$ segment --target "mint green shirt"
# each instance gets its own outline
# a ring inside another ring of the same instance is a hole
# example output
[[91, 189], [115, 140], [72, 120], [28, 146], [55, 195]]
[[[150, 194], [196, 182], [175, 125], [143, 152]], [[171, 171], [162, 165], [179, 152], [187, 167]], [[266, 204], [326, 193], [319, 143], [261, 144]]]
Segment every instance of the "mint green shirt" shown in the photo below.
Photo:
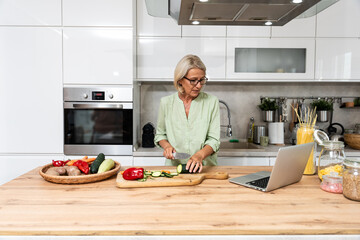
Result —
[[[188, 117], [186, 115], [183, 102], [179, 97], [177, 93], [161, 98], [156, 131], [154, 142], [160, 148], [159, 141], [166, 140], [175, 148], [176, 152], [189, 153], [191, 156], [201, 149], [206, 145], [209, 145], [214, 150], [213, 154], [204, 159], [203, 165], [217, 165], [217, 154], [220, 144], [220, 126], [219, 101], [216, 97], [201, 91], [197, 98], [193, 99], [191, 104]], [[179, 161], [175, 160], [166, 159], [166, 166], [175, 166], [181, 163], [187, 163], [188, 159]]]

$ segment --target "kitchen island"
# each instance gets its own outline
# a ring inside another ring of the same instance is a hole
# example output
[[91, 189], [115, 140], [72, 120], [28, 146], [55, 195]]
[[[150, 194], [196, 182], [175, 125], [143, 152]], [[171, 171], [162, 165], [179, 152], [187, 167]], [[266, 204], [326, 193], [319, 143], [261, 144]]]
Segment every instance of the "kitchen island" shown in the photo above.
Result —
[[[346, 199], [343, 195], [324, 192], [319, 187], [320, 182], [316, 175], [303, 177], [300, 182], [271, 192], [265, 193], [230, 183], [226, 180], [216, 180], [208, 179], [195, 186], [121, 189], [115, 186], [116, 176], [100, 182], [75, 185], [65, 185], [46, 182], [38, 173], [38, 168], [0, 186], [0, 235], [11, 236], [39, 236], [88, 236], [91, 240], [91, 236], [140, 236], [167, 235], [166, 240], [175, 235], [197, 236], [202, 235], [223, 235], [232, 236], [247, 235], [309, 235], [312, 239], [316, 235], [343, 235], [355, 237], [360, 236], [360, 203]], [[261, 170], [271, 170], [271, 167], [213, 167], [205, 170], [209, 171], [228, 172], [231, 178]], [[145, 167], [149, 170], [160, 167]]]

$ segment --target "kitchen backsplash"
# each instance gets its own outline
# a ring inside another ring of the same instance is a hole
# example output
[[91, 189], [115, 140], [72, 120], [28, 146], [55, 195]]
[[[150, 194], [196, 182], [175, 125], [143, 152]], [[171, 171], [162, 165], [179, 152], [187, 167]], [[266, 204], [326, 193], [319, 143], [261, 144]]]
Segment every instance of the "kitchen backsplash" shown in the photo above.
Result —
[[[209, 82], [203, 90], [216, 96], [228, 104], [231, 112], [231, 121], [234, 138], [245, 139], [249, 118], [253, 116], [255, 119], [255, 125], [266, 125], [261, 118], [261, 112], [257, 106], [260, 102], [260, 96], [272, 96], [270, 97], [284, 96], [358, 96], [360, 92], [360, 84], [356, 83], [348, 83], [344, 84], [340, 83], [213, 83]], [[141, 88], [141, 128], [148, 122], [152, 122], [156, 126], [159, 103], [160, 98], [171, 94], [176, 91], [170, 82], [162, 83], [142, 83]], [[355, 108], [351, 109], [347, 108], [339, 108], [339, 104], [335, 102], [334, 106], [333, 121], [342, 124], [346, 130], [348, 128], [353, 128], [355, 124], [360, 122], [360, 108]], [[226, 109], [224, 105], [220, 105], [221, 119], [221, 124], [225, 126], [228, 122]], [[289, 142], [290, 135], [289, 130], [289, 121], [285, 124], [285, 141]], [[317, 124], [320, 129], [325, 129], [329, 126], [329, 122]], [[288, 108], [288, 118], [291, 122], [291, 115], [290, 108], [291, 100], [287, 100]], [[221, 127], [221, 137], [225, 136], [226, 127]], [[312, 100], [305, 100], [305, 104], [309, 104]]]

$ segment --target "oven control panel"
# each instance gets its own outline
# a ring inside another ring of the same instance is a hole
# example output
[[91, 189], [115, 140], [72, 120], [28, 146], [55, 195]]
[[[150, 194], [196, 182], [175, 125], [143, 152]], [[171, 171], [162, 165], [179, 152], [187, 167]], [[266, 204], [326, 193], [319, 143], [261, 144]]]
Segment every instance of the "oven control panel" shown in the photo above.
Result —
[[92, 100], [105, 100], [105, 92], [103, 91], [93, 91], [92, 94]]
[[122, 87], [100, 88], [86, 88], [64, 87], [64, 102], [89, 102], [94, 101], [103, 102], [101, 101], [110, 102], [133, 102], [133, 87]]

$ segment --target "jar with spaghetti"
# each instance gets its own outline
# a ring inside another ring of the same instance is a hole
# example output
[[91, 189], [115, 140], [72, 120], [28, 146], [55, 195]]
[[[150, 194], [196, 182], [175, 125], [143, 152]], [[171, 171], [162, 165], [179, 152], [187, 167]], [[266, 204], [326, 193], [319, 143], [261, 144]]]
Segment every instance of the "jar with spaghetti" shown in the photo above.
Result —
[[[314, 142], [313, 135], [313, 134], [315, 130], [315, 127], [312, 123], [311, 125], [306, 123], [300, 123], [297, 129], [297, 145], [302, 144], [304, 144]], [[316, 143], [308, 159], [304, 172], [305, 175], [311, 175], [315, 174], [316, 170], [316, 163], [315, 161], [316, 159], [314, 155], [316, 147]]]

